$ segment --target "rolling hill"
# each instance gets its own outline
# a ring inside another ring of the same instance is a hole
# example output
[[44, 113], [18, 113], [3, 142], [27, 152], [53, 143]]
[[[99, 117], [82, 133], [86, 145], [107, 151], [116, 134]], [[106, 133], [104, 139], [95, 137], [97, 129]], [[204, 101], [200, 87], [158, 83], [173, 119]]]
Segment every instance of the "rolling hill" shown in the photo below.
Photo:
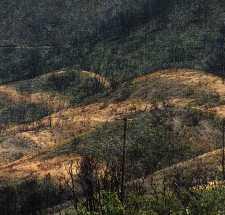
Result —
[[[144, 180], [144, 188], [148, 192], [143, 198], [152, 197], [152, 182], [157, 183], [157, 189], [163, 188], [165, 180], [171, 181], [175, 176], [186, 184], [192, 176], [196, 176], [188, 188], [193, 198], [199, 199], [200, 193], [192, 194], [192, 189], [198, 189], [197, 181], [209, 183], [219, 182], [223, 178], [222, 157], [223, 121], [225, 117], [225, 25], [225, 2], [217, 0], [100, 0], [32, 0], [14, 1], [0, 0], [0, 29], [0, 192], [7, 193], [0, 198], [0, 210], [4, 210], [7, 215], [16, 208], [23, 214], [35, 214], [40, 208], [32, 208], [35, 203], [42, 208], [59, 204], [66, 200], [74, 198], [74, 194], [63, 193], [61, 185], [69, 178], [68, 165], [90, 158], [101, 166], [100, 173], [109, 171], [113, 168], [120, 180], [122, 169], [121, 160], [125, 152], [124, 163], [126, 185]], [[178, 194], [178, 205], [187, 211], [190, 207], [181, 202]], [[123, 204], [122, 188], [116, 193]], [[48, 199], [50, 191], [55, 195], [50, 205]], [[163, 202], [159, 202], [160, 208], [168, 202], [165, 198]], [[38, 201], [47, 198], [44, 205]], [[126, 139], [126, 151], [122, 150]], [[58, 192], [62, 192], [60, 198], [56, 197]], [[169, 214], [165, 211], [157, 214]], [[128, 119], [126, 126], [123, 119]], [[123, 134], [125, 128], [128, 135]], [[205, 200], [209, 203], [208, 195]]]
[[[36, 175], [43, 177], [48, 174], [61, 175], [64, 171], [64, 164], [72, 159], [77, 159], [81, 156], [89, 155], [96, 156], [104, 160], [117, 158], [121, 156], [120, 146], [122, 139], [122, 117], [128, 117], [132, 119], [128, 127], [128, 157], [130, 161], [135, 160], [136, 165], [131, 164], [131, 171], [136, 171], [137, 175], [141, 177], [176, 164], [180, 162], [186, 162], [191, 164], [195, 157], [203, 155], [204, 162], [208, 162], [209, 157], [213, 164], [218, 165], [218, 151], [215, 155], [215, 161], [213, 151], [221, 148], [221, 120], [224, 116], [225, 86], [222, 79], [214, 75], [200, 71], [185, 69], [169, 69], [152, 73], [126, 82], [113, 92], [110, 88], [105, 88], [85, 99], [78, 104], [74, 103], [73, 96], [56, 89], [50, 89], [51, 84], [47, 84], [48, 91], [41, 92], [40, 88], [46, 89], [46, 84], [53, 80], [68, 81], [71, 77], [71, 84], [74, 80], [74, 74], [84, 79], [96, 77], [92, 73], [73, 71], [58, 72], [38, 77], [34, 79], [0, 86], [1, 95], [10, 102], [13, 92], [13, 108], [20, 107], [20, 102], [28, 98], [34, 98], [28, 101], [29, 105], [35, 103], [40, 109], [44, 104], [52, 111], [43, 116], [37, 114], [38, 110], [30, 113], [29, 121], [25, 118], [20, 121], [13, 122], [9, 120], [2, 125], [1, 144], [1, 153], [5, 157], [1, 161], [1, 179], [20, 179]], [[47, 103], [48, 99], [51, 95], [53, 103]], [[171, 142], [168, 138], [168, 131], [171, 131]], [[101, 85], [105, 86], [105, 80]], [[26, 88], [29, 82], [29, 90]], [[38, 86], [39, 92], [36, 92]]]

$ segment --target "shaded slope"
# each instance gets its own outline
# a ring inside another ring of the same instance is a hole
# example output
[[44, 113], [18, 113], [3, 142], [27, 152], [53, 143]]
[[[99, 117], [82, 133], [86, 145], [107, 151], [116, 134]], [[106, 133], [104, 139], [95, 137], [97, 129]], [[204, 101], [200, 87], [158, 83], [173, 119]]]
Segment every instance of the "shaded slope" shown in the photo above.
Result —
[[116, 82], [120, 80], [127, 80], [141, 74], [161, 68], [175, 67], [196, 68], [222, 73], [224, 54], [224, 14], [225, 6], [224, 2], [217, 0], [187, 0], [183, 1], [173, 0], [166, 1], [160, 0], [126, 0], [100, 1], [96, 0], [90, 1], [71, 0], [63, 1], [44, 0], [31, 2], [27, 0], [22, 2], [17, 0], [11, 3], [2, 0], [0, 4], [2, 11], [1, 17], [0, 52], [1, 56], [0, 71], [1, 81], [6, 81], [30, 78], [53, 69], [74, 65], [82, 70], [95, 71], [106, 76]]

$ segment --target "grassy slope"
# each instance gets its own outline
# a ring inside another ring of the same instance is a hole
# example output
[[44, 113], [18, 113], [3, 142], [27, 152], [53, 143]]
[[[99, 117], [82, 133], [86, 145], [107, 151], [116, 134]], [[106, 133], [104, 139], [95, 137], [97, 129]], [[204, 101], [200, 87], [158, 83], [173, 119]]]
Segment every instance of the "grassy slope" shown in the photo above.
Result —
[[[64, 163], [71, 159], [76, 159], [79, 154], [94, 153], [103, 157], [108, 154], [102, 154], [103, 149], [111, 149], [116, 148], [114, 144], [120, 144], [122, 137], [121, 129], [122, 123], [117, 120], [124, 116], [129, 116], [135, 119], [129, 125], [130, 130], [128, 141], [129, 146], [136, 145], [149, 142], [150, 146], [144, 158], [150, 158], [149, 154], [156, 153], [152, 148], [158, 150], [157, 159], [160, 157], [160, 163], [153, 163], [156, 161], [149, 159], [149, 164], [156, 164], [154, 169], [150, 170], [146, 169], [146, 174], [169, 166], [167, 155], [170, 156], [171, 164], [191, 159], [202, 154], [210, 152], [219, 148], [221, 134], [217, 118], [222, 117], [224, 113], [225, 91], [225, 87], [221, 79], [216, 76], [199, 71], [191, 70], [176, 70], [170, 69], [156, 72], [127, 82], [120, 86], [118, 90], [110, 92], [107, 88], [104, 93], [101, 92], [90, 97], [89, 101], [84, 101], [78, 106], [73, 103], [68, 107], [62, 107], [61, 110], [57, 110], [50, 115], [39, 120], [30, 123], [16, 124], [12, 125], [5, 129], [5, 133], [2, 137], [3, 139], [2, 148], [7, 145], [7, 152], [17, 151], [16, 146], [23, 149], [24, 157], [6, 165], [3, 163], [1, 167], [1, 178], [21, 178], [36, 174], [43, 176], [49, 173], [53, 175], [59, 175], [66, 170], [64, 168]], [[162, 145], [157, 147], [157, 142], [151, 141], [152, 128], [154, 115], [154, 111], [150, 111], [156, 107], [161, 108], [163, 101], [170, 105], [169, 115], [160, 115], [163, 125], [170, 121], [173, 130], [179, 133], [177, 143], [182, 143], [183, 151], [178, 151], [177, 154], [172, 152], [165, 155], [163, 150], [168, 150], [168, 141], [162, 140]], [[19, 94], [25, 89], [20, 87], [29, 83], [25, 81], [8, 85], [8, 88], [14, 86]], [[30, 154], [29, 146], [33, 144], [40, 148], [39, 153]], [[47, 92], [51, 92], [51, 95], [55, 95], [57, 99], [61, 92], [54, 89], [43, 92], [45, 97]], [[34, 83], [41, 80], [43, 86], [48, 83], [49, 79], [38, 78], [29, 82]], [[129, 152], [131, 156], [134, 152], [132, 146]], [[67, 94], [65, 101], [71, 101]], [[143, 164], [137, 155], [137, 162]], [[35, 87], [33, 87], [33, 96], [36, 92]], [[48, 119], [51, 118], [51, 127]], [[11, 140], [11, 144], [7, 144], [9, 140]], [[207, 154], [204, 159], [207, 160]], [[152, 167], [148, 165], [144, 167]], [[78, 147], [75, 147], [78, 142]]]
[[[84, 93], [91, 87], [93, 83], [98, 83], [98, 88], [102, 94], [104, 88], [106, 93], [108, 91], [109, 83], [100, 77], [84, 71], [81, 72], [73, 71], [68, 72], [64, 71], [60, 71], [38, 77], [30, 80], [17, 82], [0, 86], [0, 94], [2, 98], [1, 111], [0, 109], [1, 121], [1, 152], [2, 157], [0, 163], [3, 163], [15, 160], [21, 157], [25, 154], [34, 153], [43, 149], [54, 145], [60, 141], [58, 137], [60, 134], [58, 131], [61, 122], [57, 119], [63, 120], [62, 116], [65, 112], [69, 116], [71, 111], [75, 112], [78, 116], [79, 114], [78, 108], [81, 111], [79, 107], [75, 108], [78, 104], [82, 106], [82, 102], [87, 102], [90, 96], [92, 100], [96, 100], [94, 94], [98, 94], [97, 90], [88, 96]], [[67, 88], [60, 89], [55, 89], [56, 81], [61, 88], [65, 84]], [[58, 127], [54, 132], [50, 129], [51, 126]], [[76, 84], [78, 80], [80, 84]], [[67, 86], [69, 82], [70, 87]], [[75, 94], [71, 94], [72, 91]]]

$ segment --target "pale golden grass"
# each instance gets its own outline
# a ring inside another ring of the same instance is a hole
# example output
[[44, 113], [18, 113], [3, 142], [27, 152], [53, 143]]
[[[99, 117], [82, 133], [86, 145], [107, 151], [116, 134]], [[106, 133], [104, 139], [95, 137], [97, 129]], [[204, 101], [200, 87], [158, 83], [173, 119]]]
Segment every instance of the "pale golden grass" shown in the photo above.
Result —
[[58, 109], [61, 107], [66, 107], [69, 105], [68, 100], [65, 99], [67, 98], [62, 98], [62, 96], [58, 95], [52, 95], [48, 93], [44, 92], [32, 93], [33, 94], [26, 93], [22, 93], [18, 91], [15, 87], [8, 85], [4, 85], [0, 86], [0, 94], [6, 96], [8, 100], [15, 104], [18, 103], [28, 103], [40, 105], [45, 105], [54, 110], [54, 109]]
[[[223, 80], [219, 77], [212, 74], [201, 71], [188, 69], [170, 69], [168, 70], [158, 71], [154, 73], [143, 76], [138, 78], [133, 81], [133, 84], [137, 84], [138, 86], [143, 85], [141, 86], [146, 86], [146, 84], [150, 82], [158, 81], [160, 80], [164, 85], [171, 83], [175, 83], [179, 86], [174, 85], [172, 90], [177, 90], [181, 83], [185, 86], [193, 87], [192, 88], [197, 90], [201, 88], [218, 93], [221, 97], [225, 97], [225, 84], [223, 84]], [[165, 88], [166, 86], [161, 85], [157, 87], [159, 90]], [[176, 92], [178, 94], [184, 90], [185, 89], [178, 89], [180, 90]]]
[[[82, 107], [75, 107], [65, 108], [55, 113], [36, 122], [22, 125], [18, 125], [6, 129], [5, 136], [25, 139], [26, 141], [38, 146], [43, 150], [49, 150], [49, 153], [56, 147], [70, 142], [73, 138], [82, 134], [93, 130], [98, 126], [107, 122], [112, 122], [116, 119], [131, 115], [135, 113], [146, 111], [150, 111], [153, 107], [151, 99], [152, 91], [159, 91], [159, 93], [163, 90], [174, 95], [168, 95], [168, 102], [176, 108], [184, 108], [193, 103], [193, 98], [182, 97], [184, 89], [179, 85], [190, 87], [196, 90], [200, 87], [210, 91], [218, 93], [222, 101], [225, 95], [225, 86], [219, 77], [199, 71], [179, 69], [175, 70], [169, 70], [159, 71], [136, 79], [131, 83], [134, 87], [132, 89], [131, 95], [122, 101], [113, 100], [116, 98], [115, 93], [108, 97]], [[32, 155], [30, 157], [21, 159], [18, 163], [13, 163], [13, 168], [9, 165], [0, 167], [2, 170], [2, 176], [15, 177], [22, 177], [33, 171], [37, 174], [42, 175], [49, 171], [44, 171], [40, 164], [43, 162], [38, 156]], [[22, 95], [8, 86], [0, 86], [0, 94], [6, 94], [16, 102], [22, 99], [28, 99], [27, 96]], [[203, 111], [208, 111], [220, 116], [225, 115], [225, 107], [221, 106], [211, 109], [206, 108], [202, 107], [195, 107]], [[207, 162], [211, 162], [215, 164], [218, 152], [209, 153], [199, 158]], [[59, 160], [62, 164], [72, 158], [61, 155], [55, 155], [55, 158], [49, 161], [53, 167]], [[178, 165], [191, 166], [197, 158]], [[106, 79], [99, 77], [107, 88], [110, 84]], [[32, 95], [35, 97], [34, 102], [41, 103], [41, 99]], [[95, 74], [83, 72], [83, 75], [97, 76]], [[52, 172], [56, 171], [60, 173], [60, 169], [49, 168]], [[43, 94], [44, 99], [48, 98], [47, 94]], [[162, 171], [169, 171], [171, 167]], [[162, 174], [159, 171], [156, 176]], [[163, 85], [168, 82], [168, 86]], [[153, 85], [157, 82], [160, 84]]]
[[[6, 134], [11, 136], [14, 135], [16, 139], [24, 139], [29, 145], [29, 142], [36, 146], [40, 150], [36, 150], [36, 153], [39, 153], [43, 150], [51, 151], [55, 146], [64, 144], [72, 141], [75, 137], [80, 135], [85, 132], [89, 132], [95, 129], [99, 125], [107, 122], [111, 122], [123, 116], [137, 112], [151, 110], [151, 104], [137, 100], [128, 100], [128, 101], [106, 105], [97, 103], [89, 105], [84, 108], [80, 107], [76, 108], [70, 108], [55, 114], [51, 115], [51, 126], [43, 130], [43, 127], [47, 124], [48, 127], [48, 117], [43, 119], [41, 122], [42, 124], [41, 129], [39, 129], [40, 123], [33, 123], [26, 125], [22, 125], [16, 126], [6, 131]], [[30, 175], [33, 170], [37, 175], [37, 173], [41, 175], [42, 169], [38, 170], [39, 166], [36, 161], [32, 161], [32, 156], [30, 156], [29, 159], [25, 158], [13, 164], [16, 166], [13, 169], [4, 165], [0, 167], [1, 172], [8, 177], [12, 177], [21, 178], [28, 175], [28, 171]], [[55, 169], [58, 173], [62, 172], [62, 169]], [[54, 170], [51, 170], [54, 176]], [[30, 131], [22, 131], [26, 129]], [[58, 156], [54, 159], [58, 160]], [[26, 166], [30, 166], [28, 170]], [[66, 160], [70, 159], [68, 156]], [[21, 163], [23, 164], [21, 170]], [[33, 155], [35, 158], [35, 153]], [[19, 168], [17, 172], [17, 167]], [[103, 108], [101, 107], [106, 106]], [[28, 152], [32, 153], [31, 151]], [[4, 171], [2, 169], [3, 167]]]
[[207, 191], [205, 190], [209, 191], [217, 188], [224, 188], [225, 186], [225, 182], [223, 181], [213, 180], [215, 181], [211, 181], [209, 182], [205, 185], [197, 186], [193, 187], [193, 190], [200, 191]]
[[[42, 158], [41, 155], [37, 158], [38, 157], [32, 157], [34, 158], [29, 157], [25, 159], [22, 159], [7, 166], [3, 167], [0, 168], [0, 178], [17, 180], [34, 177], [43, 178], [48, 175], [50, 175], [55, 178], [59, 180], [65, 180], [68, 175], [67, 169], [68, 161], [74, 161], [75, 164], [77, 163], [75, 162], [80, 160], [80, 157], [72, 154], [67, 155], [67, 154], [63, 155], [60, 155], [56, 157], [52, 158]], [[75, 169], [75, 165], [73, 166]]]
[[[55, 145], [58, 140], [57, 136], [59, 137], [61, 136], [64, 143], [68, 141], [84, 132], [90, 131], [100, 124], [113, 121], [122, 116], [128, 115], [133, 113], [145, 111], [151, 109], [151, 104], [140, 100], [131, 99], [126, 101], [122, 102], [105, 105], [102, 103], [97, 103], [85, 106], [86, 107], [69, 108], [59, 112], [55, 113], [50, 116], [44, 118], [37, 123], [37, 122], [22, 125], [18, 125], [6, 130], [6, 135], [15, 135], [15, 134], [19, 137], [24, 138], [38, 145], [48, 146]], [[43, 128], [45, 129], [43, 132]]]

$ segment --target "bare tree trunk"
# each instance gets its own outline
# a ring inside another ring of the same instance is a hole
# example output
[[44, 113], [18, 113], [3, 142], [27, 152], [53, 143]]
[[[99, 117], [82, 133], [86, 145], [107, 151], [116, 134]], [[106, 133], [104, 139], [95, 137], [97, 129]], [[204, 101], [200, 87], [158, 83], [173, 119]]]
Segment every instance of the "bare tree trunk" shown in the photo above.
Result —
[[222, 74], [223, 80], [223, 84], [225, 84], [225, 66], [223, 61], [223, 67], [222, 65], [223, 69], [223, 76]]
[[126, 169], [125, 171], [126, 167], [126, 150], [127, 134], [127, 118], [125, 118], [124, 121], [124, 133], [123, 148], [122, 163], [122, 172], [121, 187], [121, 200], [124, 204], [125, 194], [125, 173]]
[[222, 125], [223, 123], [222, 128], [222, 175], [224, 181], [225, 179], [225, 165], [224, 167], [225, 161], [225, 150], [224, 152], [225, 148], [225, 121], [223, 118], [223, 122]]

